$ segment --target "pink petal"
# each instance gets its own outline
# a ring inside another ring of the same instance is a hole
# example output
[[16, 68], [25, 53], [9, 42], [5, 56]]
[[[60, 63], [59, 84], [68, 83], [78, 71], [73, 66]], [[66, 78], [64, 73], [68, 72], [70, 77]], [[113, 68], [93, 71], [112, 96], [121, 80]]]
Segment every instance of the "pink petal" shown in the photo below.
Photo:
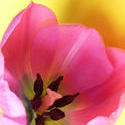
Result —
[[22, 92], [20, 88], [19, 82], [11, 75], [9, 71], [5, 68], [5, 72], [4, 70], [5, 74], [4, 72], [4, 78], [7, 82], [8, 80], [10, 90], [14, 92], [15, 94], [19, 96]]
[[[8, 121], [7, 119], [12, 120], [18, 123], [21, 123], [18, 125], [26, 125], [26, 114], [25, 109], [22, 103], [13, 92], [10, 91], [8, 87], [8, 83], [6, 81], [2, 80], [0, 80], [0, 109], [1, 107], [3, 114], [2, 112], [2, 116], [6, 118], [6, 122], [7, 121]], [[4, 119], [3, 118], [2, 122], [5, 123]]]
[[[92, 104], [87, 107], [87, 108], [81, 110], [75, 111], [69, 111], [67, 114], [71, 123], [73, 125], [77, 124], [78, 125], [94, 125], [95, 122], [97, 124], [95, 125], [99, 125], [101, 119], [103, 119], [104, 125], [108, 125], [105, 123], [112, 123], [116, 121], [120, 115], [121, 112], [125, 104], [124, 98], [125, 96], [125, 67], [122, 67], [122, 68], [114, 72], [110, 78], [104, 83], [103, 84], [93, 88], [83, 93], [85, 98], [87, 99], [83, 99], [83, 101], [88, 101], [84, 103]], [[79, 121], [79, 123], [76, 122]]]
[[114, 48], [108, 47], [106, 50], [108, 57], [115, 68], [118, 68], [125, 65], [125, 51], [119, 48]]
[[[21, 80], [22, 79], [22, 75], [25, 75], [30, 72], [30, 62], [29, 58], [30, 52], [29, 54], [30, 44], [35, 33], [40, 29], [44, 27], [46, 27], [50, 25], [57, 24], [57, 21], [55, 16], [52, 11], [45, 7], [44, 6], [32, 3], [24, 10], [24, 11], [17, 16], [15, 18], [10, 25], [7, 31], [4, 36], [2, 46], [3, 46], [2, 51], [5, 58], [5, 64], [10, 73], [14, 75], [14, 77]], [[4, 43], [4, 47], [3, 45]]]
[[[18, 120], [9, 118], [4, 116], [2, 116], [0, 120], [2, 121], [0, 121], [1, 125], [26, 125], [26, 124], [23, 120], [22, 118], [21, 120], [20, 118], [20, 122], [18, 118]], [[22, 120], [22, 123], [21, 121]]]
[[0, 79], [2, 79], [4, 72], [4, 58], [0, 50]]
[[[35, 37], [32, 43], [31, 48], [31, 61], [32, 71], [35, 76], [37, 72], [38, 73], [41, 73], [43, 78], [44, 77], [47, 73], [51, 65], [52, 64], [56, 49], [57, 45], [57, 41], [59, 40], [58, 37], [57, 29], [55, 27], [55, 30], [51, 28], [44, 28], [42, 29], [41, 29]], [[57, 27], [58, 29], [58, 26]]]
[[[109, 125], [110, 122], [110, 125], [114, 125], [114, 124], [120, 115], [123, 109], [124, 105], [122, 103], [124, 99], [123, 99], [121, 95], [122, 95], [121, 93], [117, 93], [115, 94], [111, 97], [104, 101], [103, 103], [94, 105], [86, 109], [81, 110], [79, 111], [69, 112], [66, 114], [68, 121], [69, 119], [69, 124], [74, 125], [100, 125], [101, 122], [102, 124], [103, 125]], [[125, 105], [125, 102], [124, 103]]]
[[8, 27], [2, 39], [0, 46], [0, 48], [2, 48], [6, 42], [9, 37], [16, 27], [20, 22], [24, 13], [24, 11], [21, 12], [16, 16]]
[[104, 46], [102, 41], [99, 35], [95, 30], [91, 29], [87, 29], [80, 26], [74, 25], [66, 25], [62, 26], [52, 26], [47, 28], [41, 29], [37, 35], [35, 37], [32, 43], [31, 50], [31, 59], [32, 69], [35, 75], [38, 72], [42, 74], [42, 76], [45, 76], [53, 78], [60, 74], [64, 75], [63, 86], [62, 85], [63, 91], [65, 87], [66, 92], [80, 92], [84, 90], [98, 85], [103, 83], [111, 74], [113, 70], [113, 68], [111, 64], [106, 55]]
[[100, 116], [98, 117], [97, 117], [89, 122], [87, 125], [108, 125], [109, 123], [108, 119], [109, 118]]

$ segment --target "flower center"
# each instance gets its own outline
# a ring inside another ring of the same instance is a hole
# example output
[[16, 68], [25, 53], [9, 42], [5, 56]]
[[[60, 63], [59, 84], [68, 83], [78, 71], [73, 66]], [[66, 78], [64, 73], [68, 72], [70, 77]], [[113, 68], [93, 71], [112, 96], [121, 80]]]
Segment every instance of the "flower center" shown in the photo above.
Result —
[[42, 105], [37, 109], [38, 113], [40, 113], [40, 114], [44, 112], [44, 111], [48, 109], [48, 107], [50, 107], [55, 101], [56, 100], [63, 97], [62, 96], [62, 95], [59, 94], [55, 92], [48, 88], [47, 89], [47, 95], [43, 97], [42, 101]]
[[56, 121], [61, 119], [65, 117], [65, 113], [59, 108], [61, 108], [73, 102], [73, 100], [80, 94], [78, 93], [77, 93], [73, 95], [67, 95], [63, 96], [58, 93], [57, 92], [60, 84], [63, 79], [63, 76], [59, 76], [55, 81], [52, 81], [46, 90], [46, 92], [45, 96], [42, 96], [43, 90], [43, 81], [40, 75], [41, 74], [37, 74], [37, 77], [34, 83], [34, 90], [35, 94], [32, 100], [30, 101], [35, 114], [36, 114], [35, 123], [37, 125], [44, 125], [46, 120], [49, 118], [52, 120], [56, 120]]

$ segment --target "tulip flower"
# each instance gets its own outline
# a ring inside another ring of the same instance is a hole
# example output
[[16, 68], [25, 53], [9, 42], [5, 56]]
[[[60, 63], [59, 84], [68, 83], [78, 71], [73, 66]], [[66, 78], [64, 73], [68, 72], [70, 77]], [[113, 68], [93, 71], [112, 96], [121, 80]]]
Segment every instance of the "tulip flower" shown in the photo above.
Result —
[[11, 91], [10, 90], [8, 86], [8, 82], [5, 80], [4, 79], [4, 59], [1, 53], [0, 54], [0, 125], [8, 125], [6, 124], [13, 125], [26, 125], [26, 118], [25, 109], [22, 103], [18, 97]]
[[3, 37], [2, 42], [0, 46], [5, 59], [5, 66], [6, 70], [5, 74], [5, 78], [8, 82], [11, 90], [20, 97], [21, 96], [26, 108], [27, 112], [28, 124], [45, 125], [54, 125], [52, 124], [61, 125], [101, 125], [114, 124], [120, 115], [125, 103], [124, 104], [125, 88], [125, 53], [122, 49], [107, 47], [103, 44], [103, 40], [97, 31], [93, 29], [90, 29], [84, 26], [76, 24], [59, 25], [57, 21], [56, 17], [51, 10], [44, 6], [31, 2], [29, 6], [18, 14], [13, 20], [9, 26]]

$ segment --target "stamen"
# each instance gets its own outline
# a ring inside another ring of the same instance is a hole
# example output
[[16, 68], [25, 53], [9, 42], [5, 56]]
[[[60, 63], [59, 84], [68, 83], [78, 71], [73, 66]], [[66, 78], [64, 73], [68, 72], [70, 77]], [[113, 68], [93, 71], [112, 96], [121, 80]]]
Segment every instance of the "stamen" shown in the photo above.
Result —
[[60, 84], [63, 79], [63, 76], [59, 76], [56, 80], [51, 83], [51, 84], [47, 87], [53, 91], [57, 91]]
[[53, 108], [56, 107], [63, 107], [73, 102], [73, 100], [80, 94], [78, 93], [77, 93], [73, 95], [68, 95], [64, 96], [61, 98], [56, 100], [53, 104], [53, 105], [48, 108], [48, 110]]
[[[78, 93], [77, 93], [73, 95], [67, 95], [62, 97], [61, 95], [57, 93], [57, 91], [62, 80], [63, 80], [63, 76], [59, 76], [56, 80], [51, 82], [46, 91], [48, 93], [42, 98], [41, 96], [43, 92], [43, 82], [41, 77], [39, 73], [37, 73], [37, 77], [34, 83], [34, 88], [33, 88], [35, 93], [34, 98], [30, 101], [33, 109], [34, 109], [34, 113], [36, 113], [37, 117], [35, 119], [35, 124], [38, 125], [45, 125], [45, 120], [49, 117], [53, 120], [59, 120], [65, 117], [65, 113], [59, 109], [57, 108], [63, 107], [73, 102], [75, 98], [80, 94]], [[43, 115], [38, 115], [38, 114], [42, 114]]]
[[46, 119], [43, 115], [38, 115], [36, 119], [35, 118], [36, 125], [45, 125], [44, 122]]
[[40, 97], [36, 95], [35, 95], [33, 99], [31, 101], [32, 108], [36, 111], [41, 105], [42, 104], [41, 97]]
[[50, 117], [52, 120], [59, 120], [65, 117], [65, 113], [59, 109], [57, 109], [57, 108], [52, 110], [48, 113]]
[[39, 73], [37, 73], [37, 77], [34, 83], [34, 91], [36, 94], [36, 95], [40, 96], [42, 94], [43, 90], [43, 82], [41, 77]]

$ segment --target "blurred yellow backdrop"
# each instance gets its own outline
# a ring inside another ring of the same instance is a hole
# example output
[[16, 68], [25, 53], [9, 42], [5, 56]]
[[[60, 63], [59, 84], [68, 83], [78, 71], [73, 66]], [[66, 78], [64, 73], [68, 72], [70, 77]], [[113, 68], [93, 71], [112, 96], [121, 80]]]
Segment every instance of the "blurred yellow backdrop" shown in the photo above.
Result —
[[80, 23], [85, 25], [89, 27], [92, 27], [96, 29], [100, 32], [103, 37], [104, 41], [105, 41], [106, 45], [116, 46], [118, 47], [125, 48], [125, 9], [124, 4], [125, 6], [125, 0], [64, 0], [60, 2], [60, 0], [33, 0], [39, 3], [42, 3], [48, 6], [53, 9], [57, 16], [60, 23]]
[[30, 0], [0, 0], [0, 40], [1, 40], [4, 33], [9, 24], [13, 18], [18, 12], [19, 14], [19, 11], [23, 10], [21, 9], [27, 6], [29, 4]]
[[[34, 2], [41, 3], [47, 6], [53, 10], [57, 16], [58, 19], [60, 23], [80, 23], [85, 25], [89, 27], [92, 27], [98, 30], [102, 36], [106, 44], [107, 45], [114, 46], [122, 48], [125, 48], [125, 0], [61, 0], [34, 0]], [[12, 19], [18, 12], [24, 8], [29, 4], [30, 0], [0, 0], [0, 41], [8, 25]], [[120, 118], [116, 124], [117, 125], [125, 125], [125, 110], [124, 110]]]
[[[118, 47], [125, 48], [125, 9], [124, 4], [125, 6], [125, 0], [62, 0], [64, 1], [56, 0], [34, 0], [35, 2], [44, 4], [51, 8], [55, 13], [60, 23], [80, 23], [85, 25], [89, 27], [92, 27], [98, 30], [101, 34], [107, 46], [108, 45], [114, 46]], [[14, 15], [18, 13], [18, 11], [25, 7], [29, 2], [31, 0], [0, 0], [0, 38], [1, 38], [8, 24]]]

